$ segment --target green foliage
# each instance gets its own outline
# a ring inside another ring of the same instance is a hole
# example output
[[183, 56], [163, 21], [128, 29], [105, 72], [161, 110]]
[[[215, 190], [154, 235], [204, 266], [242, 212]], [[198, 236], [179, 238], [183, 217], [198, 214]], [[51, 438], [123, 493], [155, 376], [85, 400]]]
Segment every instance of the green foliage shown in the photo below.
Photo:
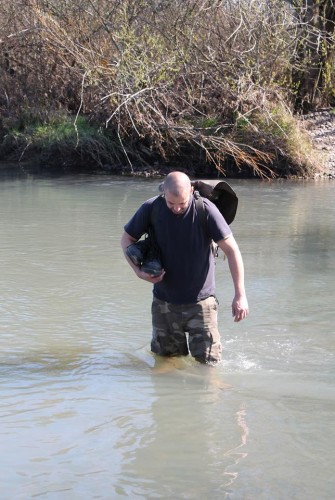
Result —
[[29, 122], [22, 127], [22, 123], [16, 124], [9, 128], [0, 148], [0, 152], [7, 154], [9, 158], [22, 161], [37, 157], [40, 161], [47, 162], [52, 166], [69, 165], [67, 166], [80, 165], [90, 167], [94, 165], [101, 167], [104, 163], [111, 161], [114, 147], [113, 140], [100, 128], [90, 123], [86, 117], [80, 116], [76, 119], [71, 116], [51, 115], [45, 123], [41, 123], [37, 117], [30, 116]]
[[296, 122], [291, 113], [278, 106], [274, 106], [268, 114], [263, 114], [257, 113], [255, 117], [256, 122], [258, 127], [265, 133], [270, 134], [275, 137], [282, 140], [287, 140], [291, 135], [295, 133], [296, 127]]
[[219, 125], [219, 121], [217, 117], [206, 117], [201, 120], [201, 127], [204, 128], [213, 128]]
[[235, 114], [235, 127], [238, 129], [242, 130], [250, 127], [250, 120], [245, 116], [240, 116]]
[[64, 117], [63, 120], [52, 121], [47, 124], [40, 124], [30, 130], [28, 128], [27, 132], [31, 132], [32, 138], [41, 143], [46, 144], [68, 141], [74, 144], [78, 142], [78, 140], [82, 141], [87, 137], [94, 137], [98, 135], [98, 133], [94, 127], [88, 123], [87, 119], [81, 116], [75, 121], [73, 117]]
[[30, 117], [23, 126], [21, 119], [19, 124], [15, 124], [12, 128], [8, 130], [8, 135], [11, 135], [18, 140], [22, 139], [29, 143], [33, 143], [37, 146], [42, 147], [48, 147], [52, 144], [63, 143], [70, 143], [74, 146], [88, 138], [102, 137], [102, 134], [92, 125], [88, 122], [87, 118], [80, 116], [76, 119], [70, 116], [51, 116], [45, 123], [41, 123], [39, 117]]

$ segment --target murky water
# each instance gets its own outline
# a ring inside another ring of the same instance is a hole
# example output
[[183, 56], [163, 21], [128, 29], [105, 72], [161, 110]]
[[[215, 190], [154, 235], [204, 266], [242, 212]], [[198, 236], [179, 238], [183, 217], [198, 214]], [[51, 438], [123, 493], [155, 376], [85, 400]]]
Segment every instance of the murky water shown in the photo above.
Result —
[[156, 194], [158, 181], [111, 178], [84, 177], [54, 179], [1, 179], [0, 184], [0, 364], [1, 430], [0, 499], [88, 499], [151, 498], [174, 499], [333, 499], [334, 491], [335, 432], [333, 423], [335, 407], [334, 374], [335, 183], [331, 182], [275, 182], [231, 181], [240, 199], [237, 218], [232, 226], [244, 256], [250, 316], [238, 325], [229, 317], [232, 288], [226, 261], [217, 262], [217, 290], [220, 303], [220, 324], [225, 351], [223, 365], [215, 370], [216, 381], [231, 384], [230, 390], [221, 390], [190, 359], [169, 374], [153, 374], [155, 361], [149, 350], [151, 286], [137, 279], [124, 260], [118, 244], [123, 225], [141, 201]]

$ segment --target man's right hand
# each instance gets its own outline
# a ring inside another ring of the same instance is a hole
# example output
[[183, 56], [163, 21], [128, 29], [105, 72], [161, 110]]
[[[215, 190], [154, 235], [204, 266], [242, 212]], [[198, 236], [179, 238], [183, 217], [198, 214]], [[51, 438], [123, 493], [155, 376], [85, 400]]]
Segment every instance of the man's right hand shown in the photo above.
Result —
[[149, 274], [146, 273], [139, 268], [137, 268], [136, 273], [139, 278], [149, 282], [153, 284], [155, 284], [163, 280], [165, 273], [165, 272], [163, 269], [162, 272], [159, 276], [153, 276]]

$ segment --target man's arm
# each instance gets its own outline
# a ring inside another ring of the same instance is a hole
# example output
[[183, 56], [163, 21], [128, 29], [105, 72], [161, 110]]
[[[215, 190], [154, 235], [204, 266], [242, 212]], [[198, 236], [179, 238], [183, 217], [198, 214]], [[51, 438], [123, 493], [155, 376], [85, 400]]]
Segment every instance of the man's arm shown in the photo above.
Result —
[[137, 275], [137, 270], [139, 269], [131, 260], [127, 255], [126, 252], [127, 247], [132, 244], [136, 242], [137, 240], [129, 235], [128, 233], [124, 231], [124, 232], [121, 239], [121, 246], [125, 257], [127, 261], [130, 266], [134, 271]]
[[128, 263], [135, 273], [139, 278], [154, 284], [162, 280], [165, 273], [165, 271], [162, 272], [160, 276], [156, 277], [152, 277], [152, 276], [142, 271], [139, 267], [135, 265], [127, 255], [126, 252], [127, 247], [132, 244], [136, 242], [137, 240], [131, 236], [125, 231], [124, 232], [121, 238], [121, 246], [126, 259]]
[[235, 295], [232, 304], [232, 313], [235, 322], [239, 322], [247, 316], [249, 312], [248, 302], [247, 301], [244, 282], [244, 266], [241, 254], [235, 238], [231, 235], [227, 238], [219, 241], [218, 245], [225, 254], [228, 260], [231, 275], [233, 280], [235, 291]]

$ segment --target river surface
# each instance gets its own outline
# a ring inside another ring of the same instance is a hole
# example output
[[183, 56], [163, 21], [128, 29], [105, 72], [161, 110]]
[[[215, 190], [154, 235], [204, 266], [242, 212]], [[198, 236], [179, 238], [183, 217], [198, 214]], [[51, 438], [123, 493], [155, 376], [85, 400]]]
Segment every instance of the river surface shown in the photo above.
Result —
[[[227, 264], [221, 256], [217, 262], [217, 293], [220, 304], [219, 320], [224, 348], [224, 362], [208, 375], [190, 358], [179, 364], [172, 372], [156, 374], [156, 361], [149, 351], [151, 284], [138, 280], [123, 258], [119, 242], [123, 226], [141, 202], [157, 193], [158, 180], [87, 176], [46, 179], [26, 177], [0, 179], [0, 445], [0, 500], [39, 498], [51, 500], [122, 499], [292, 499], [334, 499], [335, 418], [335, 325], [334, 281], [335, 277], [335, 181], [291, 182], [229, 181], [239, 197], [238, 213], [232, 228], [244, 257], [250, 316], [239, 324], [233, 323], [230, 312], [233, 290]], [[223, 383], [231, 386], [222, 390]]]

